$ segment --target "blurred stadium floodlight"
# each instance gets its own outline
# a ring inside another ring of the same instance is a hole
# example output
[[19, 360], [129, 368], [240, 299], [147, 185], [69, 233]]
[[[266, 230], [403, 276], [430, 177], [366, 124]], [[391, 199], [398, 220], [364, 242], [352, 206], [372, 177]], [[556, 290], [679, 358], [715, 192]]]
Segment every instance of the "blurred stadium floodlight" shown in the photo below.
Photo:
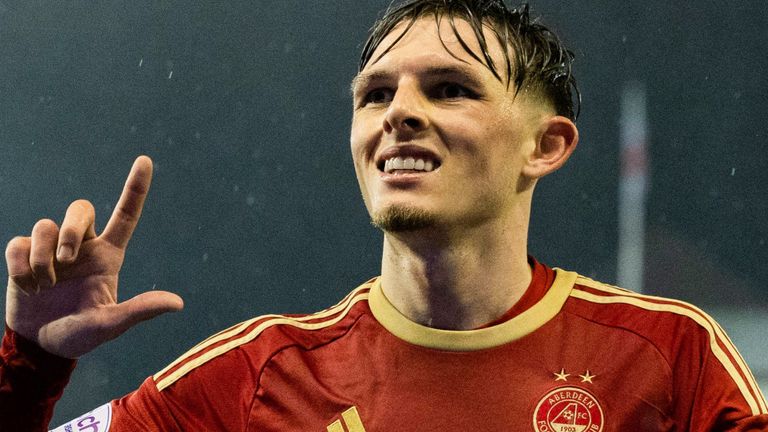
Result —
[[620, 175], [618, 203], [618, 243], [617, 266], [617, 285], [640, 292], [643, 288], [645, 233], [645, 204], [647, 184], [648, 159], [647, 154], [647, 122], [646, 95], [644, 86], [637, 82], [627, 82], [624, 87], [621, 98], [620, 137]]

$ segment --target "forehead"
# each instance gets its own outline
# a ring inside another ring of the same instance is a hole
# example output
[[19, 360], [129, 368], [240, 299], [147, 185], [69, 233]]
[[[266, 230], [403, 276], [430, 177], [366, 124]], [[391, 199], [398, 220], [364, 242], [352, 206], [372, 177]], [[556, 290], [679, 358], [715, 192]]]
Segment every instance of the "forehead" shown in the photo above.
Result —
[[[410, 20], [406, 19], [394, 27], [384, 38], [373, 53], [369, 62], [361, 73], [389, 66], [398, 67], [407, 62], [432, 61], [448, 63], [462, 63], [464, 67], [481, 68], [490, 73], [485, 64], [478, 60], [483, 58], [483, 51], [474, 29], [466, 20], [459, 18], [442, 17], [439, 21], [433, 16], [426, 16], [415, 20], [412, 26], [408, 28]], [[497, 67], [505, 64], [504, 49], [493, 31], [488, 25], [483, 25], [483, 33], [488, 53]]]

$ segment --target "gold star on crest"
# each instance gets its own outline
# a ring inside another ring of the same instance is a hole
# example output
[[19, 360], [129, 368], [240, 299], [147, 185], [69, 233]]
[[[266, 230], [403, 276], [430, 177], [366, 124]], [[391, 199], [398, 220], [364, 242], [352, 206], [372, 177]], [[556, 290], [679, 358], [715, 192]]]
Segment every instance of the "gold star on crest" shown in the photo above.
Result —
[[561, 368], [561, 370], [559, 373], [555, 372], [554, 374], [556, 378], [555, 381], [567, 381], [567, 377], [571, 375], [566, 373], [565, 374], [564, 368]]
[[596, 375], [592, 375], [588, 369], [583, 375], [580, 375], [578, 376], [582, 378], [582, 383], [593, 383], [592, 379], [595, 378]]

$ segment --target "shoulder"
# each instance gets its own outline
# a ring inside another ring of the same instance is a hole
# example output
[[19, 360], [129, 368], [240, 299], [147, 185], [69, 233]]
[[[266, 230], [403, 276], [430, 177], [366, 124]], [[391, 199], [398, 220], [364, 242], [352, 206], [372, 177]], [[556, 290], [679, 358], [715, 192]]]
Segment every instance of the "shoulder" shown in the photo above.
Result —
[[358, 318], [369, 310], [367, 305], [368, 295], [375, 278], [356, 288], [337, 304], [317, 313], [301, 315], [284, 315], [272, 314], [259, 316], [235, 325], [209, 337], [195, 346], [152, 377], [157, 387], [161, 391], [173, 385], [182, 378], [191, 374], [204, 376], [210, 374], [221, 375], [222, 371], [237, 370], [241, 378], [241, 371], [259, 372], [272, 356], [289, 347], [298, 346], [307, 349], [326, 344], [346, 334], [352, 327]]
[[715, 332], [719, 327], [709, 315], [697, 307], [689, 303], [669, 298], [641, 294], [626, 289], [600, 282], [578, 275], [569, 297], [579, 300], [584, 312], [590, 312], [599, 317], [601, 312], [611, 312], [602, 317], [606, 320], [613, 321], [619, 326], [629, 316], [635, 317], [640, 315], [656, 319], [672, 319], [677, 321], [682, 325], [686, 325], [708, 332]]
[[727, 350], [733, 347], [722, 329], [712, 317], [698, 307], [686, 302], [669, 298], [641, 294], [625, 289], [593, 280], [583, 276], [578, 276], [570, 293], [567, 311], [599, 324], [624, 329], [646, 338], [658, 345], [670, 344], [677, 345], [679, 337], [684, 336], [689, 340], [709, 345], [715, 350]]
[[678, 300], [655, 296], [644, 295], [579, 276], [574, 284], [566, 310], [598, 324], [622, 329], [633, 333], [653, 344], [666, 359], [675, 376], [676, 384], [690, 393], [707, 392], [713, 400], [718, 398], [730, 400], [729, 404], [743, 404], [754, 415], [767, 413], [766, 402], [756, 381], [745, 361], [723, 329], [711, 316], [692, 304]]
[[683, 301], [662, 297], [645, 295], [611, 285], [599, 282], [583, 276], [577, 277], [564, 308], [564, 312], [578, 317], [591, 323], [623, 332], [628, 339], [651, 345], [664, 359], [671, 370], [682, 368], [696, 370], [711, 359], [715, 359], [727, 369], [733, 371], [747, 368], [744, 361], [720, 325], [709, 315], [696, 306]]
[[721, 326], [708, 314], [692, 304], [678, 300], [655, 296], [645, 295], [580, 276], [576, 280], [565, 308], [565, 312], [574, 314], [593, 323], [626, 331], [644, 339], [655, 347], [666, 360], [673, 370], [682, 368], [692, 370], [696, 370], [708, 363], [719, 364], [735, 382], [743, 384], [747, 380], [754, 381], [744, 360]]

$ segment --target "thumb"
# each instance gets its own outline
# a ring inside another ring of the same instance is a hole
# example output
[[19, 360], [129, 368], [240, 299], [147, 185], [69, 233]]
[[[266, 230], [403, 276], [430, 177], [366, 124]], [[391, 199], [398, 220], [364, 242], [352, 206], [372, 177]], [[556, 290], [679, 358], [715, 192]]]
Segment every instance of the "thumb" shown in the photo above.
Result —
[[177, 311], [183, 309], [183, 300], [174, 293], [160, 291], [144, 293], [122, 303], [111, 306], [106, 310], [98, 308], [92, 309], [81, 315], [70, 315], [49, 323], [41, 328], [38, 343], [42, 348], [51, 353], [66, 358], [77, 358], [91, 351], [102, 344], [119, 336], [135, 325], [143, 321], [148, 320], [166, 312]]
[[164, 313], [180, 311], [183, 307], [183, 300], [178, 295], [164, 291], [152, 291], [140, 294], [113, 307], [114, 331], [113, 338], [118, 336], [139, 323], [156, 317]]

